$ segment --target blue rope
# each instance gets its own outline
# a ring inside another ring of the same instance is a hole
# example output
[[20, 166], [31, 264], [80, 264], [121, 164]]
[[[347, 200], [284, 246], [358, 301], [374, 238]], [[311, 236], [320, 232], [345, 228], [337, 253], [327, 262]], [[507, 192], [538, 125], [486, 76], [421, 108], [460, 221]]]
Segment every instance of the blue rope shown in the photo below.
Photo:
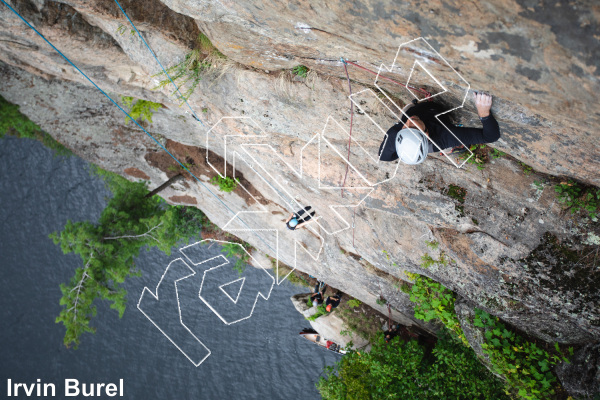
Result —
[[117, 0], [114, 1], [118, 6], [127, 19], [143, 42], [146, 47], [153, 56], [163, 71], [175, 88], [177, 93], [179, 94], [179, 98], [183, 100], [198, 122], [204, 127], [206, 127], [204, 124], [193, 110], [185, 98], [181, 93], [178, 86], [177, 86], [154, 52], [143, 37], [128, 15]]
[[[118, 1], [119, 0], [114, 0], [135, 31], [161, 68], [163, 72], [168, 78], [173, 85], [181, 100], [183, 100], [186, 105], [192, 113], [194, 117], [202, 126], [206, 128], [205, 124], [200, 119], [189, 104], [185, 97], [181, 93], [179, 88], [162, 64], [155, 53], [151, 48], [142, 35]], [[271, 184], [270, 180], [263, 178], [265, 177], [252, 166], [249, 167], [258, 175], [287, 203], [291, 205], [290, 199], [279, 191], [276, 187]], [[274, 251], [258, 234], [254, 235], [259, 237], [263, 243], [267, 244], [270, 249]], [[242, 220], [236, 216], [245, 226], [250, 227]]]
[[[250, 228], [227, 204], [214, 193], [183, 164], [175, 157], [156, 139], [133, 118], [117, 103], [79, 68], [36, 29], [26, 20], [12, 7], [4, 0], [0, 0], [4, 4], [51, 47], [64, 59], [82, 75], [97, 89], [116, 106], [132, 121], [150, 137], [186, 171], [194, 178], [214, 197], [230, 212], [247, 227]], [[258, 235], [254, 232], [253, 232], [263, 243], [273, 251], [277, 253], [275, 249], [274, 249]]]
[[[190, 106], [186, 99], [181, 93], [178, 87], [162, 64], [159, 60], [155, 53], [148, 44], [137, 28], [128, 15], [117, 0], [114, 0], [122, 12], [136, 32], [146, 47], [155, 59], [161, 68], [164, 73], [168, 78], [175, 88], [176, 91], [179, 95], [179, 99], [183, 100], [188, 108], [190, 110], [197, 121], [200, 122], [203, 127], [207, 127], [204, 124]], [[251, 169], [256, 173], [275, 191], [279, 194], [279, 196], [285, 199], [286, 203], [291, 204], [291, 202], [287, 196], [285, 196], [274, 186], [257, 171], [251, 165]]]

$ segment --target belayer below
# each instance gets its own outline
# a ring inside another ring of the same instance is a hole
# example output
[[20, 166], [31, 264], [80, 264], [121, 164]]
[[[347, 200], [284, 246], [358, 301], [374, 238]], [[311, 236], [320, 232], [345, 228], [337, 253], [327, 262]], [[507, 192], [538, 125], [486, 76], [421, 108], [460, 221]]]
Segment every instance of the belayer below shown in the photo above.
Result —
[[399, 159], [404, 163], [413, 165], [422, 163], [428, 154], [444, 149], [462, 145], [466, 147], [476, 144], [491, 143], [497, 141], [500, 137], [499, 125], [491, 113], [492, 96], [484, 93], [474, 93], [474, 99], [478, 114], [483, 125], [483, 129], [479, 128], [469, 128], [454, 126], [446, 115], [441, 115], [437, 117], [443, 122], [443, 126], [435, 116], [443, 112], [443, 108], [438, 104], [430, 102], [422, 102], [404, 110], [408, 118], [403, 115], [401, 121], [390, 128], [379, 149], [379, 160], [384, 161], [393, 161]]
[[325, 300], [326, 310], [327, 312], [331, 312], [334, 309], [340, 304], [342, 293], [338, 290], [335, 295], [327, 297], [326, 302]]

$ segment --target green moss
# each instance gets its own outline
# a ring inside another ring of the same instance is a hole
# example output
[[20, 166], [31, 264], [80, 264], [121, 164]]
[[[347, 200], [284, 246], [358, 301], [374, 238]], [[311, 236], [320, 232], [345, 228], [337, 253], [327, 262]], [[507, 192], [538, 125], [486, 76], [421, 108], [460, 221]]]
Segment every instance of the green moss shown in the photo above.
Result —
[[445, 194], [449, 197], [450, 197], [456, 200], [460, 203], [462, 204], [464, 203], [467, 192], [467, 190], [459, 186], [451, 184], [452, 185], [449, 185], [448, 189]]
[[8, 135], [23, 138], [35, 139], [54, 152], [54, 155], [63, 156], [70, 156], [74, 154], [67, 148], [41, 129], [40, 127], [19, 111], [19, 106], [12, 104], [0, 96], [0, 138]]
[[451, 184], [448, 188], [444, 193], [445, 195], [458, 201], [459, 204], [455, 205], [455, 209], [459, 212], [460, 217], [465, 217], [464, 206], [461, 204], [464, 204], [466, 195], [467, 194], [467, 190], [459, 186]]
[[219, 51], [212, 43], [208, 37], [205, 34], [201, 33], [197, 39], [201, 52], [205, 54], [219, 58], [225, 59], [227, 57]]
[[[279, 280], [286, 279], [291, 283], [298, 286], [309, 287], [313, 287], [313, 284], [309, 283], [308, 279], [308, 275], [301, 272], [297, 270], [292, 270], [290, 267], [279, 261], [279, 266], [277, 269], [277, 260], [269, 256], [266, 256], [270, 259], [271, 263], [272, 270], [276, 273], [279, 278]], [[308, 307], [312, 306], [312, 301], [310, 306]]]
[[528, 176], [535, 172], [533, 168], [525, 163], [520, 161], [518, 161], [518, 162], [522, 169], [524, 175]]

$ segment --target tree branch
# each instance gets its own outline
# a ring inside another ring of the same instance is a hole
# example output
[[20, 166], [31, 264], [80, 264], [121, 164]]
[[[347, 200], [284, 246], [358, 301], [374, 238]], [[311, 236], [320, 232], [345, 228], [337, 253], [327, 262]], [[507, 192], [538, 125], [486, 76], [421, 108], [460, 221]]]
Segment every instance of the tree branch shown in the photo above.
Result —
[[150, 237], [156, 241], [156, 242], [160, 243], [161, 242], [149, 233], [151, 232], [159, 227], [164, 223], [162, 222], [150, 229], [145, 233], [138, 235], [126, 235], [114, 237], [104, 237], [103, 240], [114, 240], [119, 239], [134, 238], [138, 238], [146, 236]]
[[90, 263], [93, 258], [93, 252], [92, 252], [88, 261], [84, 267], [82, 277], [78, 284], [71, 290], [71, 292], [77, 288], [77, 292], [75, 300], [74, 306], [70, 308], [67, 312], [74, 310], [73, 322], [75, 322], [77, 317], [77, 307], [80, 296], [81, 289], [86, 279], [90, 277], [87, 273], [86, 271], [88, 268]]

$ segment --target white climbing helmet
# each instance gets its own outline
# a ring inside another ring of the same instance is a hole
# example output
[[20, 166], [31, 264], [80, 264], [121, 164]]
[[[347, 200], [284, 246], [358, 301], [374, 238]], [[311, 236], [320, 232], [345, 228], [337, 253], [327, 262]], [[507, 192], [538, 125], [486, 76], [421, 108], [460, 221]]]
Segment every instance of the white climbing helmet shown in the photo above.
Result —
[[396, 152], [403, 163], [413, 165], [419, 164], [423, 162], [427, 156], [428, 150], [428, 139], [426, 135], [419, 130], [414, 128], [406, 128], [400, 130], [397, 135], [395, 144], [396, 148]]

